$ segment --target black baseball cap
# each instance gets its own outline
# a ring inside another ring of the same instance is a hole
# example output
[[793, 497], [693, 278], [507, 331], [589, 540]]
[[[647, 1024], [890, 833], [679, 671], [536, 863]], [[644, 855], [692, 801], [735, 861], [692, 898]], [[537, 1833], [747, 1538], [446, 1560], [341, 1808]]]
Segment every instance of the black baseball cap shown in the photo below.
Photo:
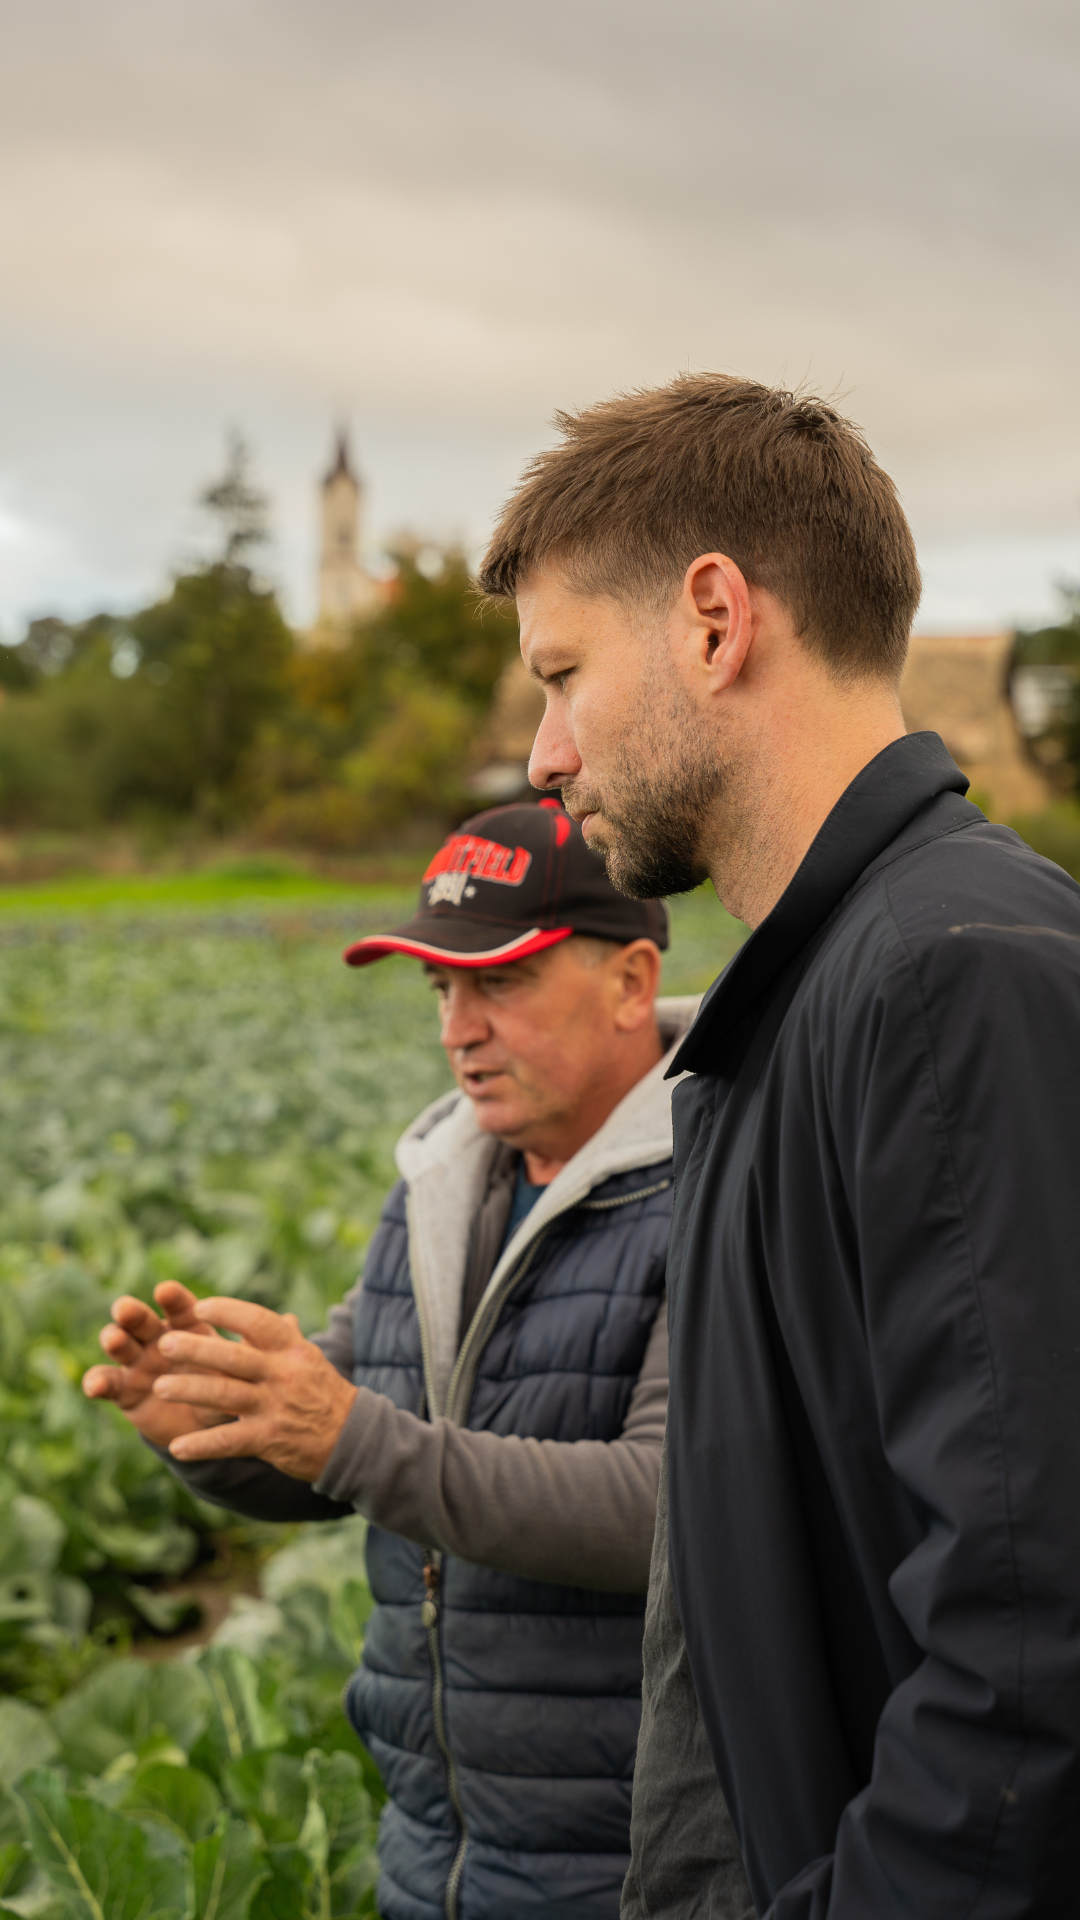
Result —
[[590, 850], [579, 827], [553, 796], [534, 804], [499, 806], [472, 817], [448, 837], [423, 876], [418, 910], [410, 921], [385, 933], [364, 937], [345, 950], [346, 963], [359, 967], [397, 952], [458, 967], [483, 967], [515, 961], [548, 948], [576, 933], [626, 943], [644, 936], [665, 950], [669, 943], [668, 914], [662, 900], [632, 900], [618, 893], [608, 880], [602, 856]]

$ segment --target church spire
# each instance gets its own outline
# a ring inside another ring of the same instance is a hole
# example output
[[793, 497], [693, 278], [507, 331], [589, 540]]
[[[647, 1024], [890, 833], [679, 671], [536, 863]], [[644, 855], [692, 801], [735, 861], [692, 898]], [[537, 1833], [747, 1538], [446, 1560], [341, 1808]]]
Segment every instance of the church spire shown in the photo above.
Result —
[[336, 456], [333, 464], [324, 479], [324, 486], [329, 486], [336, 480], [343, 477], [357, 484], [357, 477], [352, 468], [349, 455], [348, 432], [347, 427], [339, 425], [336, 435]]
[[361, 531], [360, 522], [363, 486], [350, 462], [348, 427], [339, 425], [336, 431], [334, 461], [321, 483], [320, 515], [321, 531], [318, 583], [318, 614], [308, 642], [313, 645], [343, 646], [354, 621], [370, 616], [385, 600], [384, 588], [368, 574], [361, 558]]

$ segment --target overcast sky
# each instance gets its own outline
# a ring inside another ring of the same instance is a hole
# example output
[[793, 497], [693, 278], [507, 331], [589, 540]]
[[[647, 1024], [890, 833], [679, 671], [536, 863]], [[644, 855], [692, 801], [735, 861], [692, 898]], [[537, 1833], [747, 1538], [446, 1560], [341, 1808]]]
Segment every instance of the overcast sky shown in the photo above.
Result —
[[220, 468], [225, 427], [244, 429], [274, 503], [273, 568], [294, 619], [312, 615], [316, 479], [327, 462], [334, 420], [347, 418], [368, 484], [367, 531], [373, 544], [402, 525], [476, 546], [553, 411], [690, 368], [724, 369], [838, 393], [900, 484], [928, 578], [923, 627], [983, 627], [1052, 610], [1054, 577], [1080, 573], [1080, 164], [1080, 7], [1068, 0], [544, 0], [543, 7], [512, 0], [0, 0], [0, 631], [12, 640], [27, 614], [132, 605], [200, 549], [194, 494]]

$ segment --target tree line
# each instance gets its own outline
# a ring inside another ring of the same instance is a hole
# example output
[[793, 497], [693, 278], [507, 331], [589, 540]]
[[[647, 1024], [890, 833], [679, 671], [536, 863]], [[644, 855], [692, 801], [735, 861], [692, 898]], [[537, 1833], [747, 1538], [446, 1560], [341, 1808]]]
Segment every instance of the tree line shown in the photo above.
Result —
[[102, 613], [77, 624], [50, 617], [32, 621], [21, 645], [0, 648], [0, 824], [11, 830], [38, 828], [74, 831], [124, 823], [194, 823], [207, 833], [242, 829], [268, 842], [348, 851], [392, 835], [412, 815], [431, 821], [458, 818], [470, 803], [467, 781], [477, 740], [497, 679], [517, 646], [513, 614], [481, 606], [462, 553], [442, 551], [440, 568], [420, 567], [408, 542], [392, 555], [395, 570], [383, 608], [352, 627], [339, 648], [304, 649], [283, 618], [276, 596], [251, 565], [251, 550], [265, 535], [264, 502], [247, 480], [243, 448], [234, 446], [226, 476], [202, 496], [222, 525], [217, 558], [176, 576], [167, 595], [127, 617]]

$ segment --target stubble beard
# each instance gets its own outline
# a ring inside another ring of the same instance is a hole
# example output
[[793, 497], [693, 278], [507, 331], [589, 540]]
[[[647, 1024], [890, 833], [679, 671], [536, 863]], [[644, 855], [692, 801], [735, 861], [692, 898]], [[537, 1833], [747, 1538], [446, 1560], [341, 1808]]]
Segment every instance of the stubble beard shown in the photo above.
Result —
[[603, 791], [570, 781], [561, 788], [564, 804], [578, 814], [595, 813], [598, 828], [589, 841], [604, 856], [609, 880], [618, 891], [634, 899], [660, 898], [695, 890], [709, 875], [705, 846], [709, 823], [728, 784], [716, 737], [684, 690], [667, 686], [662, 694], [667, 710], [661, 713], [650, 699], [642, 724], [622, 738], [613, 757], [618, 769], [606, 778]]

